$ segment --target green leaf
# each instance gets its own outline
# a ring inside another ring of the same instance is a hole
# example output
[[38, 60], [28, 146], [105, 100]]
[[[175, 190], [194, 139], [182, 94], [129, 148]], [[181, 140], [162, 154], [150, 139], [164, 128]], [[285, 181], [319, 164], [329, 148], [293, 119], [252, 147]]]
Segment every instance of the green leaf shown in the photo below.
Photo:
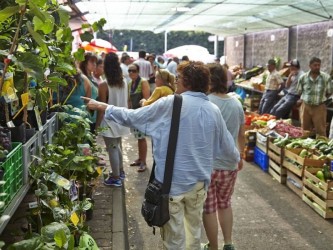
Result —
[[18, 13], [19, 9], [19, 6], [10, 6], [0, 11], [0, 23], [6, 20], [11, 16], [17, 13]]
[[75, 72], [75, 68], [71, 65], [67, 63], [63, 62], [60, 62], [60, 64], [59, 62], [55, 68], [55, 70], [62, 72], [64, 72], [71, 75]]
[[90, 24], [86, 23], [85, 23], [81, 25], [81, 29], [89, 28], [92, 26]]
[[11, 40], [11, 38], [7, 36], [1, 35], [0, 36], [0, 40], [7, 40], [5, 41], [10, 42]]
[[8, 249], [11, 250], [22, 250], [20, 249], [29, 250], [41, 249], [39, 248], [43, 245], [42, 244], [40, 237], [36, 237], [27, 240], [23, 240], [19, 242], [17, 242], [10, 246], [9, 247]]
[[84, 56], [85, 50], [83, 48], [79, 48], [75, 53], [74, 51], [74, 58], [79, 62], [84, 61]]
[[70, 236], [70, 231], [66, 225], [63, 223], [53, 222], [48, 225], [41, 228], [41, 235], [44, 241], [47, 242], [53, 242], [55, 233], [60, 230], [64, 231], [65, 236], [66, 238]]
[[82, 34], [80, 34], [81, 41], [86, 41], [90, 42], [94, 37], [90, 32], [86, 31]]
[[24, 53], [18, 53], [17, 56], [17, 61], [16, 63], [19, 68], [24, 71], [28, 73], [35, 78], [40, 81], [42, 81], [44, 79], [43, 66], [41, 62], [39, 57], [36, 55], [31, 53], [31, 52], [28, 52]]
[[75, 243], [74, 236], [75, 235], [71, 235], [68, 243], [68, 250], [74, 250]]
[[34, 18], [36, 17], [40, 19], [43, 23], [44, 21], [45, 23], [46, 17], [40, 9], [32, 2], [29, 3], [30, 11], [34, 14]]
[[47, 0], [31, 0], [30, 3], [32, 2], [37, 5], [37, 6], [42, 7], [47, 3]]
[[47, 87], [51, 87], [50, 88], [54, 89], [53, 86], [54, 88], [55, 86], [55, 91], [58, 85], [65, 86], [67, 86], [67, 81], [65, 79], [58, 77], [50, 77], [49, 75], [48, 80], [51, 81], [44, 85]]
[[26, 24], [29, 32], [33, 38], [44, 52], [45, 52], [47, 56], [50, 56], [48, 48], [45, 43], [41, 35], [33, 30], [31, 23], [31, 22], [28, 21]]
[[15, 2], [21, 6], [24, 6], [26, 4], [26, 0], [15, 0]]
[[57, 246], [59, 247], [63, 247], [67, 242], [67, 240], [65, 232], [62, 228], [61, 230], [56, 231], [54, 236], [54, 240], [55, 240]]
[[41, 12], [41, 13], [44, 18], [42, 19], [38, 16], [34, 16], [33, 20], [34, 26], [34, 30], [36, 31], [40, 30], [44, 32], [44, 34], [48, 34], [52, 32], [53, 31], [54, 23], [54, 17], [47, 12], [45, 11]]
[[67, 26], [69, 22], [69, 16], [68, 12], [64, 10], [59, 8], [58, 11], [57, 11], [60, 18], [60, 23], [61, 21], [62, 26]]

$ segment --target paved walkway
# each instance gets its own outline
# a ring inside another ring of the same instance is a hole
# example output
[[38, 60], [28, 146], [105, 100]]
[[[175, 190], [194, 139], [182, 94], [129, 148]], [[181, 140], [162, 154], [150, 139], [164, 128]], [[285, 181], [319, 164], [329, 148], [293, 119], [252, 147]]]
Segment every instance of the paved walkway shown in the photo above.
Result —
[[[273, 250], [289, 249], [296, 250], [333, 250], [333, 220], [325, 220], [318, 215], [286, 186], [280, 184], [269, 175], [263, 172], [256, 166], [247, 162], [244, 169], [239, 174], [233, 199], [234, 217], [234, 242], [237, 250], [264, 250], [268, 249]], [[143, 195], [150, 174], [151, 160], [151, 144], [148, 140], [148, 162], [149, 169], [143, 173], [138, 173], [135, 167], [129, 167], [129, 163], [137, 158], [137, 145], [132, 135], [124, 138], [123, 142], [125, 170], [127, 174], [124, 187], [120, 188], [105, 187], [102, 183], [102, 176], [98, 182], [95, 194], [95, 206], [93, 218], [89, 223], [91, 233], [101, 250], [153, 250], [162, 249], [162, 244], [158, 229], [153, 236], [152, 228], [148, 227], [142, 217], [140, 212]], [[21, 227], [25, 225], [20, 218], [25, 210], [29, 200], [27, 196], [1, 237], [11, 241], [19, 240], [22, 235]], [[223, 241], [221, 232], [218, 238], [221, 246]], [[206, 238], [203, 230], [202, 237], [202, 242], [206, 242]]]

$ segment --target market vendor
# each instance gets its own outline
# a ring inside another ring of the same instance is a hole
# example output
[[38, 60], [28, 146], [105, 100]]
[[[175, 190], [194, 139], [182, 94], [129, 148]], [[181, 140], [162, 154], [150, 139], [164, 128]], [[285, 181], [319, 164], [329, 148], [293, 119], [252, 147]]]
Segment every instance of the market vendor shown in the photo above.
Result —
[[302, 104], [300, 108], [300, 115], [301, 125], [304, 130], [308, 130], [312, 131], [314, 128], [317, 135], [326, 136], [326, 127], [327, 111], [325, 103], [324, 103], [327, 99], [333, 92], [333, 86], [331, 77], [326, 73], [320, 71], [321, 65], [321, 60], [316, 57], [312, 57], [309, 64], [310, 69], [307, 73], [303, 74], [300, 78], [297, 87], [297, 91], [299, 95], [301, 95]]
[[298, 81], [300, 77], [300, 76], [305, 73], [300, 69], [300, 65], [299, 60], [295, 59], [286, 64], [286, 65], [290, 67], [290, 73], [286, 82], [286, 95], [281, 98], [278, 102], [272, 109], [269, 113], [275, 116], [279, 119], [281, 118], [286, 119], [288, 118], [291, 110], [294, 105], [296, 104], [300, 97], [297, 92], [296, 89]]
[[278, 100], [278, 94], [280, 90], [282, 82], [283, 83], [284, 82], [282, 78], [276, 69], [276, 63], [274, 59], [270, 59], [267, 64], [268, 74], [267, 79], [266, 77], [265, 91], [260, 102], [258, 111], [260, 115], [261, 114], [269, 113]]

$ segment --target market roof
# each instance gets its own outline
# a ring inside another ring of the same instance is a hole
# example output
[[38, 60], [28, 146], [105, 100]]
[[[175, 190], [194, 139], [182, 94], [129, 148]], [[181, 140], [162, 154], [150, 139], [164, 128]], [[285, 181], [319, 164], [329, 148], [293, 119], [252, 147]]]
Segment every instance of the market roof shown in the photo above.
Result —
[[68, 2], [76, 6], [79, 11], [84, 14], [84, 18], [90, 23], [97, 21], [103, 17], [108, 21], [103, 29], [112, 29], [149, 30], [157, 33], [167, 31], [203, 31], [222, 36], [236, 35], [272, 29], [288, 27], [296, 25], [332, 20], [333, 10], [333, 0], [233, 0], [135, 0], [57, 0], [60, 2]]

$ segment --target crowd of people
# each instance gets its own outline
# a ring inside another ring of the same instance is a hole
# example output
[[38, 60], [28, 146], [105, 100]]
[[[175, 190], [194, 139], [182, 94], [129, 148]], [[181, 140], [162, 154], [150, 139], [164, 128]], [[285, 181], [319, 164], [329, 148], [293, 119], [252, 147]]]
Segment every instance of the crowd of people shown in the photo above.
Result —
[[[224, 240], [223, 250], [233, 250], [232, 236], [233, 218], [231, 200], [238, 172], [243, 168], [242, 158], [245, 144], [244, 133], [244, 111], [240, 102], [228, 94], [232, 85], [232, 77], [227, 65], [221, 65], [219, 61], [207, 64], [190, 60], [186, 55], [180, 60], [176, 57], [166, 62], [163, 58], [140, 51], [138, 60], [134, 60], [124, 52], [120, 58], [114, 53], [107, 53], [103, 59], [88, 52], [79, 66], [78, 86], [68, 102], [76, 107], [85, 104], [87, 109], [91, 111], [92, 131], [99, 131], [104, 140], [112, 170], [103, 183], [108, 186], [121, 187], [125, 178], [121, 142], [123, 136], [133, 133], [138, 142], [138, 158], [129, 165], [136, 167], [138, 172], [144, 172], [147, 168], [147, 136], [151, 137], [153, 158], [155, 162], [155, 177], [157, 181], [163, 182], [174, 97], [174, 93], [180, 94], [183, 100], [181, 110], [178, 139], [169, 201], [170, 219], [161, 229], [161, 235], [165, 249], [218, 249], [218, 228], [221, 227]], [[323, 133], [323, 124], [326, 124], [325, 101], [333, 91], [331, 79], [328, 75], [320, 71], [320, 60], [314, 57], [310, 62], [310, 71], [304, 74], [300, 69], [300, 63], [296, 60], [290, 61], [290, 75], [285, 83], [276, 70], [275, 60], [269, 60], [267, 67], [269, 72], [266, 82], [266, 88], [259, 109], [260, 113], [272, 113], [279, 117], [285, 117], [296, 102], [302, 99], [301, 114], [301, 121], [303, 129], [315, 128], [318, 135]], [[205, 244], [200, 243], [202, 223], [203, 223], [209, 243]], [[285, 84], [286, 88], [285, 96], [277, 102], [278, 94]]]
[[[296, 59], [291, 60], [287, 65], [290, 69], [289, 76], [285, 82], [276, 69], [276, 63], [274, 59], [270, 59], [267, 64], [268, 74], [266, 79], [265, 88], [259, 107], [259, 114], [263, 114], [266, 113], [274, 115], [279, 119], [282, 118], [288, 118], [292, 109], [296, 104], [300, 106], [299, 116], [302, 129], [309, 131], [314, 131], [316, 135], [327, 137], [326, 125], [327, 119], [327, 111], [326, 104], [333, 93], [333, 85], [331, 76], [321, 70], [321, 60], [316, 57], [312, 57], [309, 62], [309, 70], [304, 73], [300, 68], [300, 62]], [[279, 93], [284, 92], [283, 97], [279, 100]], [[330, 127], [333, 129], [333, 122]]]

